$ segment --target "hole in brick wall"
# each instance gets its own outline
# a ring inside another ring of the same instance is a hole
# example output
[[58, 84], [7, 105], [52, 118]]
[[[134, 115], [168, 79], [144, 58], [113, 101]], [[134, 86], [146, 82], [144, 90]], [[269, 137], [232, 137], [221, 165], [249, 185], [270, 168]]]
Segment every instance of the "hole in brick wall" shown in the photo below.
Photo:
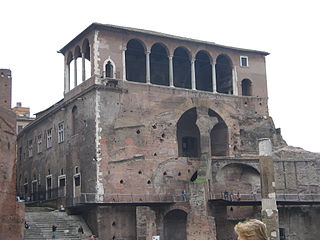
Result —
[[237, 147], [235, 145], [233, 148], [234, 151], [237, 151]]
[[256, 114], [257, 114], [256, 110], [255, 113]]
[[151, 182], [152, 181], [148, 180], [147, 184], [151, 184]]
[[114, 236], [113, 235], [112, 240], [115, 240], [116, 237]]
[[138, 174], [142, 174], [142, 172], [143, 171], [139, 170]]
[[179, 171], [178, 176], [181, 176], [181, 172], [180, 173]]
[[114, 220], [112, 223], [112, 226], [115, 226], [116, 224], [116, 222]]
[[161, 138], [160, 137], [160, 142], [163, 142], [165, 140]]
[[110, 174], [110, 171], [108, 171], [108, 174]]
[[121, 178], [120, 183], [121, 184], [125, 183], [124, 182]]
[[167, 172], [164, 172], [163, 175], [166, 176], [167, 174]]
[[157, 156], [157, 153], [152, 154], [155, 156]]
[[190, 169], [188, 169], [188, 173], [190, 173]]
[[161, 136], [163, 139], [165, 136], [164, 132]]
[[259, 103], [260, 107], [262, 104], [263, 103]]
[[247, 105], [247, 102], [244, 102], [245, 105]]
[[156, 125], [152, 125], [152, 128], [155, 129], [158, 127]]
[[139, 134], [141, 133], [140, 130], [137, 130], [136, 133]]

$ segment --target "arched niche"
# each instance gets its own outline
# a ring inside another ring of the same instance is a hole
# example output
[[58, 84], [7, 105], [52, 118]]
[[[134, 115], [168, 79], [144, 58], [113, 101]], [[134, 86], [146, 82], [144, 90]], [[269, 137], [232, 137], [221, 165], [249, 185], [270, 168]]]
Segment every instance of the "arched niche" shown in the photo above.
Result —
[[187, 239], [187, 230], [186, 232], [187, 226], [187, 213], [184, 211], [179, 209], [175, 209], [167, 213], [164, 217], [164, 239], [169, 240], [178, 240]]
[[212, 67], [209, 54], [207, 52], [203, 51], [199, 51], [196, 55], [195, 64], [196, 88], [196, 89], [205, 91], [209, 91], [211, 92], [213, 91], [212, 80]]
[[188, 51], [184, 48], [183, 47], [179, 47], [175, 49], [173, 57], [173, 64], [174, 86], [177, 87], [191, 89], [191, 66], [190, 55]]
[[125, 51], [126, 71], [126, 78], [128, 81], [141, 82], [145, 83], [146, 81], [146, 63], [145, 48], [143, 44], [140, 40], [135, 39], [131, 39], [127, 44], [127, 50]]
[[159, 43], [155, 43], [152, 47], [151, 50], [150, 59], [151, 83], [154, 84], [160, 85], [169, 86], [169, 61], [167, 51], [168, 53], [167, 48], [163, 45]]
[[178, 152], [179, 156], [186, 157], [199, 157], [200, 153], [200, 132], [198, 126], [196, 125], [197, 115], [196, 108], [192, 108], [185, 112], [184, 112], [180, 118], [177, 123], [177, 132]]
[[220, 93], [229, 94], [233, 94], [233, 65], [231, 60], [228, 55], [222, 54], [217, 57], [216, 62], [216, 82], [217, 92]]
[[253, 167], [249, 165], [241, 163], [232, 163], [225, 166], [219, 170], [216, 176], [217, 183], [228, 186], [228, 191], [231, 192], [231, 191], [235, 193], [239, 191], [239, 192], [251, 194], [253, 192], [260, 192], [260, 173]]

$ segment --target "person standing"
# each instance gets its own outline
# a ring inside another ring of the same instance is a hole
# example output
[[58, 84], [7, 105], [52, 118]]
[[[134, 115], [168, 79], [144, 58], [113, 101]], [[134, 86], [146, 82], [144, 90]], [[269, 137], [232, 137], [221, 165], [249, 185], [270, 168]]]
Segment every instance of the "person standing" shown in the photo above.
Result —
[[84, 233], [84, 231], [81, 225], [78, 229], [78, 234], [80, 238], [81, 240]]
[[56, 233], [57, 227], [54, 223], [52, 226], [52, 239], [55, 239], [56, 237]]

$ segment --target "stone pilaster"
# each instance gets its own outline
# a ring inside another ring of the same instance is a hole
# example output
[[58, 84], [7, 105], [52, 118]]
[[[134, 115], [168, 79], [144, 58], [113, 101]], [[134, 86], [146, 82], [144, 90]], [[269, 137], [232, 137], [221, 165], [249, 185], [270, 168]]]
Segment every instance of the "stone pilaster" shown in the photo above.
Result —
[[262, 209], [261, 211], [262, 221], [266, 224], [268, 236], [270, 240], [279, 240], [279, 222], [278, 211], [276, 202], [275, 183], [274, 170], [273, 161], [271, 156], [272, 152], [272, 147], [270, 139], [259, 139], [259, 153], [260, 157], [259, 157], [261, 185], [261, 193]]

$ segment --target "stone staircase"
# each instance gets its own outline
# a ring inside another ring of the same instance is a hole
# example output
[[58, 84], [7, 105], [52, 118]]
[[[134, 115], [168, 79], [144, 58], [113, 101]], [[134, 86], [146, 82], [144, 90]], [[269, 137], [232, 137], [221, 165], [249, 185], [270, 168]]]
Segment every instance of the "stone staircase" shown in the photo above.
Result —
[[[42, 240], [51, 239], [52, 230], [52, 226], [54, 223], [57, 227], [56, 235], [56, 239], [62, 240], [85, 239], [89, 239], [92, 234], [90, 230], [87, 226], [83, 219], [79, 216], [75, 215], [69, 215], [65, 212], [61, 212], [49, 208], [39, 207], [26, 207], [25, 218], [31, 229], [25, 229], [25, 235], [24, 240]], [[82, 226], [84, 230], [84, 235], [80, 238], [78, 234], [78, 230], [79, 226]]]

